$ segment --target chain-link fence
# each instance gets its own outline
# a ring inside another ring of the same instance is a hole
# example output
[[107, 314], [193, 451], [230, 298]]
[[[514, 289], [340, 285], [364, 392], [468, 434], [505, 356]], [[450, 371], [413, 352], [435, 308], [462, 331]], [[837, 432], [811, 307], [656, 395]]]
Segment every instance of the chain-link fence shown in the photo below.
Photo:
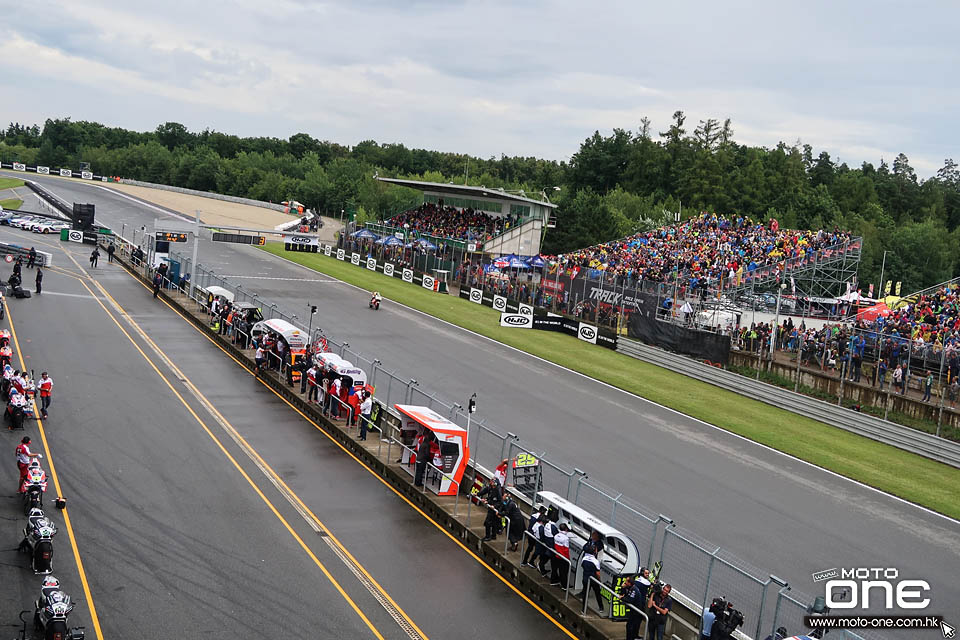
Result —
[[[779, 626], [786, 626], [792, 633], [804, 630], [800, 606], [805, 611], [813, 599], [804, 603], [776, 588], [785, 583], [701, 538], [691, 531], [677, 527], [669, 516], [657, 513], [588, 477], [588, 473], [547, 455], [533, 444], [522, 441], [517, 435], [481, 420], [473, 419], [460, 404], [442, 400], [427, 388], [427, 381], [419, 381], [386, 368], [378, 359], [367, 357], [347, 342], [339, 342], [318, 329], [312, 331], [312, 341], [322, 341], [328, 349], [370, 372], [369, 383], [375, 385], [375, 397], [382, 405], [411, 404], [427, 406], [468, 430], [472, 464], [492, 470], [504, 460], [514, 459], [521, 453], [532, 455], [539, 463], [540, 472], [539, 489], [551, 491], [571, 501], [629, 536], [638, 547], [648, 566], [656, 559], [663, 563], [662, 579], [673, 584], [676, 596], [695, 609], [708, 605], [714, 596], [724, 596], [744, 613], [746, 620], [743, 631], [760, 639]], [[220, 286], [234, 294], [235, 300], [257, 304], [266, 319], [281, 318], [308, 331], [296, 315], [200, 265], [190, 271], [188, 259], [181, 273], [192, 272], [198, 287]], [[863, 636], [863, 640], [879, 640], [880, 635]], [[185, 261], [181, 256], [170, 254], [171, 261]], [[198, 294], [195, 298], [202, 305], [204, 299]], [[858, 636], [847, 634], [853, 640], [858, 640]]]

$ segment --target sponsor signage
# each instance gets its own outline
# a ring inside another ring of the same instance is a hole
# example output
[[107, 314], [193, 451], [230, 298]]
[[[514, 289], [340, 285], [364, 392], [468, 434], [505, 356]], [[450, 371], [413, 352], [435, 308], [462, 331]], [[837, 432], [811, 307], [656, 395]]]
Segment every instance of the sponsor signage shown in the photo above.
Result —
[[25, 171], [26, 169], [26, 165], [22, 163], [14, 162], [12, 165], [13, 170], [20, 171]]
[[422, 284], [423, 288], [433, 290], [435, 286], [436, 281], [434, 277], [427, 275], [423, 276]]
[[502, 312], [506, 311], [507, 303], [507, 298], [503, 296], [497, 295], [493, 295], [493, 306], [494, 310]]
[[68, 169], [60, 169], [58, 174], [62, 177], [72, 177], [72, 170]]
[[402, 269], [402, 280], [409, 283], [412, 283], [414, 279], [414, 274], [413, 270], [406, 268]]
[[36, 169], [36, 173], [42, 175], [49, 175], [50, 170], [49, 167], [43, 166], [37, 166]]
[[384, 263], [383, 274], [390, 277], [394, 277], [394, 272], [395, 266], [391, 263]]
[[529, 315], [506, 313], [501, 313], [500, 322], [500, 326], [506, 327], [521, 328], [529, 329], [533, 327], [533, 316]]
[[286, 234], [282, 234], [283, 241], [292, 245], [307, 246], [319, 246], [319, 241], [317, 237]]
[[82, 171], [81, 174], [81, 178], [85, 180], [91, 180], [93, 177], [93, 173], [89, 171]]
[[376, 271], [377, 265], [376, 259], [375, 259], [371, 257], [367, 259], [366, 264], [367, 269], [372, 271]]
[[337, 249], [336, 256], [337, 259], [343, 261], [345, 258], [345, 251], [342, 249]]
[[477, 250], [477, 244], [475, 243], [468, 243], [467, 246], [467, 251], [470, 252], [476, 252]]
[[78, 230], [69, 230], [68, 235], [68, 240], [72, 242], [83, 243], [83, 232]]
[[518, 303], [518, 314], [528, 315], [532, 317], [534, 313], [534, 308], [530, 305], [522, 303]]
[[331, 256], [332, 250], [332, 246], [330, 245], [325, 245], [324, 248], [324, 253], [327, 257]]
[[580, 321], [578, 329], [577, 337], [592, 344], [597, 344], [598, 330], [596, 326], [581, 322]]
[[482, 304], [482, 300], [483, 298], [481, 289], [471, 288], [469, 294], [469, 300], [477, 304]]
[[351, 256], [351, 263], [356, 266], [359, 266], [361, 257], [359, 253], [352, 253]]

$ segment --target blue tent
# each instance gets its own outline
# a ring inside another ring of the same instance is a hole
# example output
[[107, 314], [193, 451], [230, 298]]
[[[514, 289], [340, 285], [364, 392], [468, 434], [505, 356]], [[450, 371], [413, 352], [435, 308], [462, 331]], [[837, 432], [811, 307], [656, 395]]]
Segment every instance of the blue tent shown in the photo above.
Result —
[[416, 240], [413, 244], [417, 245], [427, 250], [434, 250], [438, 248], [435, 244], [424, 238], [419, 238], [421, 239]]
[[354, 232], [350, 236], [359, 239], [379, 239], [379, 236], [368, 229], [364, 228]]
[[496, 274], [501, 272], [494, 264], [490, 263], [485, 265], [484, 265], [483, 269], [485, 273], [490, 274]]
[[526, 261], [521, 258], [517, 256], [510, 257], [508, 268], [517, 269], [528, 269], [529, 266]]
[[391, 235], [392, 236], [386, 236], [382, 241], [383, 246], [401, 246], [404, 244], [402, 240], [396, 237]]
[[528, 266], [534, 268], [541, 268], [546, 266], [546, 262], [543, 258], [538, 255], [530, 257], [526, 262]]

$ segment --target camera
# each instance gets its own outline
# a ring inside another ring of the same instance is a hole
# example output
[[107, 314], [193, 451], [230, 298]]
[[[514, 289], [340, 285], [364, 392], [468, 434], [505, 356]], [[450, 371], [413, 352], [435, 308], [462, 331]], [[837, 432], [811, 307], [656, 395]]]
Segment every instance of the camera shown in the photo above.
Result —
[[733, 603], [728, 600], [723, 596], [713, 598], [709, 610], [715, 616], [710, 635], [711, 640], [728, 640], [737, 628], [742, 626], [744, 622], [743, 614], [738, 610], [735, 609]]

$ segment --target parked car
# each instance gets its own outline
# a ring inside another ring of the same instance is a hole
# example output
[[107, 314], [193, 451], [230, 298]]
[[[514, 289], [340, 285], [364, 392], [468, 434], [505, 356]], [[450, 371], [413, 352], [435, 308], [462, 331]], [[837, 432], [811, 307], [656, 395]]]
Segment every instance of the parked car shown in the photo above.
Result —
[[64, 222], [53, 220], [49, 220], [35, 225], [30, 229], [35, 233], [48, 234], [60, 233], [61, 229], [69, 229], [71, 225]]

